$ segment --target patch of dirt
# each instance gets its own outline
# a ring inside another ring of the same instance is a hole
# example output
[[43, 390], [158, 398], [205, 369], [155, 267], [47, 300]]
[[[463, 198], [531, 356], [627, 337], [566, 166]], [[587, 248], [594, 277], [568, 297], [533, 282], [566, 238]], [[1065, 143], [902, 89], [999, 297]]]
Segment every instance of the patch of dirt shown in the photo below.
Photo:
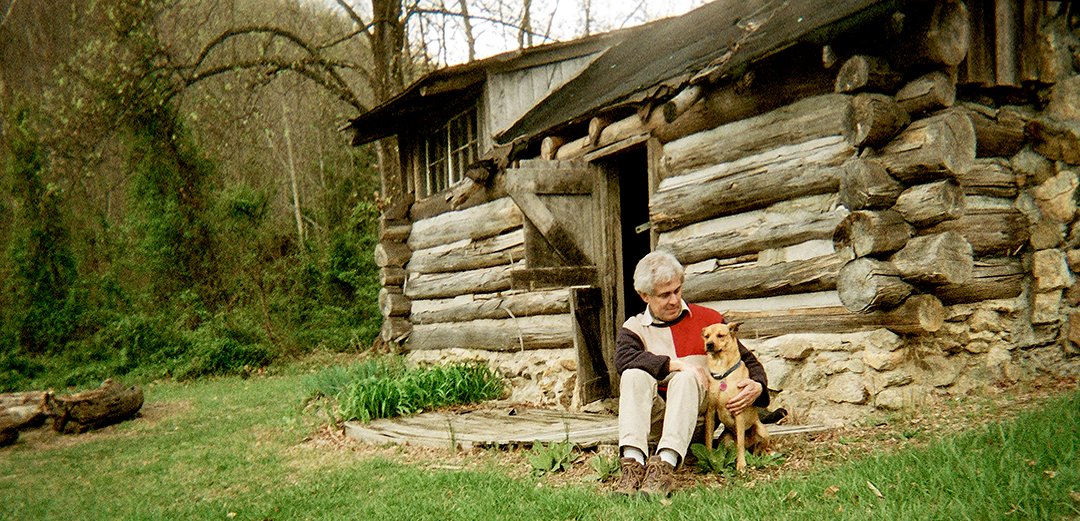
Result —
[[[774, 439], [770, 445], [770, 453], [783, 455], [783, 464], [765, 469], [752, 469], [746, 477], [725, 478], [716, 474], [699, 474], [691, 458], [676, 471], [676, 489], [739, 485], [749, 487], [787, 475], [810, 471], [879, 453], [926, 445], [939, 438], [970, 430], [989, 422], [1007, 421], [1038, 406], [1055, 396], [1077, 389], [1077, 378], [1039, 380], [1034, 382], [987, 388], [985, 393], [960, 398], [942, 399], [936, 406], [889, 413], [874, 413], [857, 424], [817, 433], [788, 435]], [[344, 460], [354, 461], [370, 458], [381, 458], [432, 470], [468, 470], [497, 468], [511, 477], [524, 477], [533, 472], [527, 458], [531, 449], [474, 449], [466, 451], [399, 445], [375, 445], [360, 442], [346, 436], [341, 428], [324, 425], [293, 449], [296, 465], [340, 464]], [[568, 470], [544, 475], [538, 484], [543, 487], [592, 486], [600, 490], [610, 489], [610, 483], [600, 483], [590, 461], [594, 456], [613, 457], [616, 449], [610, 445], [577, 452], [576, 458]]]

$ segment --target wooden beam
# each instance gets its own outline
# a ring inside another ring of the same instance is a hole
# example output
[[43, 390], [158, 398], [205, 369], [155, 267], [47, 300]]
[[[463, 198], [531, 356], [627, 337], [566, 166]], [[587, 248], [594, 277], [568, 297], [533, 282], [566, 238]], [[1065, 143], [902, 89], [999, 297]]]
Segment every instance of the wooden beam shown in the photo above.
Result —
[[458, 348], [505, 352], [529, 349], [546, 349], [569, 348], [573, 346], [571, 315], [566, 314], [499, 319], [487, 319], [462, 322], [423, 324], [414, 325], [405, 346], [410, 350], [424, 350]]
[[568, 290], [563, 288], [543, 291], [519, 292], [509, 292], [465, 295], [453, 298], [434, 300], [417, 300], [412, 302], [411, 321], [418, 324], [427, 324], [443, 322], [459, 322], [483, 319], [496, 319], [551, 314], [569, 313]]
[[531, 291], [548, 288], [576, 286], [595, 286], [597, 282], [597, 269], [593, 266], [572, 266], [568, 267], [533, 268], [525, 269], [518, 269], [511, 271], [512, 289]]
[[711, 273], [700, 273], [688, 278], [684, 284], [684, 295], [687, 300], [696, 302], [718, 300], [727, 300], [768, 297], [780, 295], [830, 290], [836, 288], [836, 281], [839, 271], [852, 258], [848, 252], [840, 252], [834, 254], [803, 260], [779, 263], [766, 266], [754, 265], [723, 270]]
[[761, 115], [727, 124], [667, 143], [664, 148], [665, 156], [663, 162], [668, 176], [677, 176], [706, 167], [736, 160], [776, 148], [833, 136], [842, 136], [847, 144], [852, 142], [853, 129], [851, 97], [837, 94], [829, 94], [804, 99]]
[[778, 202], [803, 196], [834, 192], [838, 189], [842, 172], [840, 165], [855, 154], [854, 148], [841, 136], [832, 136], [769, 151], [728, 163], [719, 164], [688, 175], [667, 178], [662, 181], [650, 204], [650, 220], [657, 231], [662, 232], [707, 219], [765, 207]]

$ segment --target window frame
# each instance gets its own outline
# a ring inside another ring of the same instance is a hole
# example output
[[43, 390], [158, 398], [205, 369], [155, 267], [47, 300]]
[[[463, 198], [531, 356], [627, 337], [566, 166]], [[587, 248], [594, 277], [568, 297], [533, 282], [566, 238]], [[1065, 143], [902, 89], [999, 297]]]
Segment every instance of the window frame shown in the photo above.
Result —
[[420, 136], [418, 145], [419, 189], [419, 197], [424, 198], [443, 192], [463, 179], [469, 166], [478, 159], [480, 143], [480, 123], [478, 106], [474, 105], [451, 117], [444, 123], [435, 129]]

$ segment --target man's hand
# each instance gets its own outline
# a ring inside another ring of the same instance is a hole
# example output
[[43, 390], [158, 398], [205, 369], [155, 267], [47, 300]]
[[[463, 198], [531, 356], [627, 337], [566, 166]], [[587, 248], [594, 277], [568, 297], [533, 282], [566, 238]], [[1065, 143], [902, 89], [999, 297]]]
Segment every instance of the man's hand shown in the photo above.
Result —
[[753, 404], [763, 391], [762, 385], [758, 382], [748, 378], [741, 381], [736, 385], [741, 391], [725, 404], [729, 412], [734, 415], [739, 413], [747, 407]]
[[706, 368], [683, 362], [685, 361], [673, 358], [668, 361], [668, 368], [669, 372], [684, 371], [693, 371], [704, 389], [708, 389], [709, 381], [711, 378], [708, 374]]

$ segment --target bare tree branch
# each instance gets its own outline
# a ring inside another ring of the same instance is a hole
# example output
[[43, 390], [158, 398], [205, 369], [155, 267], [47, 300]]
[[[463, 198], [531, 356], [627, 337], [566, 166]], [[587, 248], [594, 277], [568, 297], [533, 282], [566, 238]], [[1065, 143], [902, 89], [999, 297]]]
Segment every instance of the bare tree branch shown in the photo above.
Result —
[[[417, 8], [409, 11], [408, 16], [415, 14], [420, 15], [434, 15], [450, 17], [463, 17], [462, 13], [453, 11], [427, 8]], [[524, 29], [521, 25], [492, 17], [470, 14], [468, 17], [475, 21], [483, 21], [511, 28], [520, 31]], [[541, 38], [548, 41], [552, 40], [549, 36], [541, 33], [537, 33], [527, 29], [524, 34]]]
[[[194, 72], [184, 80], [188, 86], [213, 76], [236, 70], [259, 68], [268, 68], [274, 73], [284, 70], [291, 70], [311, 79], [321, 86], [325, 87], [340, 99], [359, 109], [364, 107], [347, 83], [334, 69], [342, 68], [357, 71], [371, 87], [375, 85], [375, 80], [371, 72], [367, 68], [346, 62], [332, 61], [322, 58], [317, 49], [313, 48], [306, 40], [287, 30], [270, 26], [246, 26], [227, 30], [209, 42], [202, 50], [192, 65], [183, 68]], [[304, 51], [309, 56], [301, 60], [287, 60], [268, 57], [215, 67], [200, 72], [199, 69], [213, 50], [233, 38], [255, 34], [264, 34], [285, 39]]]
[[194, 74], [185, 80], [185, 85], [189, 86], [212, 77], [242, 70], [263, 69], [268, 76], [287, 70], [295, 72], [313, 81], [356, 109], [361, 112], [368, 111], [367, 106], [359, 100], [351, 90], [335, 81], [331, 81], [320, 74], [327, 72], [324, 67], [312, 68], [308, 66], [313, 63], [326, 64], [322, 63], [302, 60], [296, 61], [280, 60], [269, 58], [263, 58], [254, 60], [243, 61], [210, 68]]

